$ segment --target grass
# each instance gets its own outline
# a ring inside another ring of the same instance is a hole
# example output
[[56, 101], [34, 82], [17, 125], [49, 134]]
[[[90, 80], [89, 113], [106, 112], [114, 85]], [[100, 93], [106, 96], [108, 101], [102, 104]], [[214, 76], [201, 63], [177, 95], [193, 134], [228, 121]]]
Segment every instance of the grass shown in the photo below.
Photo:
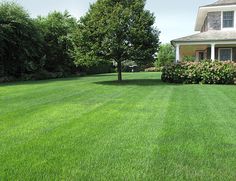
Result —
[[116, 74], [99, 75], [79, 78], [0, 84], [0, 180], [232, 180], [236, 180], [236, 87], [220, 85], [183, 85], [167, 84], [160, 82], [160, 73], [134, 73], [132, 74], [124, 74], [125, 81], [121, 83], [116, 82]]

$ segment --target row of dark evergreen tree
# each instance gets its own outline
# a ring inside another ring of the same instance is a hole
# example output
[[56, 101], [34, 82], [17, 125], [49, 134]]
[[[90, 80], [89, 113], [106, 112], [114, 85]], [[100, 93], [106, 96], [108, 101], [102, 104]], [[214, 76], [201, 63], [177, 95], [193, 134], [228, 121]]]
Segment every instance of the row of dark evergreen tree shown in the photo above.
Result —
[[70, 15], [67, 11], [63, 13], [57, 12], [53, 12], [44, 17], [31, 18], [24, 8], [15, 3], [9, 2], [0, 3], [0, 76], [2, 80], [17, 79], [41, 79], [55, 77], [61, 77], [81, 72], [94, 73], [107, 72], [111, 71], [112, 63], [116, 62], [119, 75], [119, 80], [121, 80], [121, 63], [126, 60], [130, 61], [134, 61], [141, 65], [155, 61], [154, 57], [159, 45], [159, 31], [153, 27], [155, 19], [153, 14], [146, 10], [144, 10], [145, 0], [115, 0], [99, 0], [91, 6], [87, 14], [78, 21]]

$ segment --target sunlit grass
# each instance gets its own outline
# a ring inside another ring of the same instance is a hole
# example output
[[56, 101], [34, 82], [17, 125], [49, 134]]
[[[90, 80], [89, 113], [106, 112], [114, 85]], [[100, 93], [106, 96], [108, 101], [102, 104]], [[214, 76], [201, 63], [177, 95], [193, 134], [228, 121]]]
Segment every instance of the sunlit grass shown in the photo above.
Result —
[[78, 78], [4, 84], [0, 84], [0, 180], [236, 180], [236, 86], [204, 85], [183, 85], [167, 84], [160, 82], [160, 73], [135, 73], [124, 75], [125, 81], [119, 84], [116, 80], [116, 74], [100, 75]]

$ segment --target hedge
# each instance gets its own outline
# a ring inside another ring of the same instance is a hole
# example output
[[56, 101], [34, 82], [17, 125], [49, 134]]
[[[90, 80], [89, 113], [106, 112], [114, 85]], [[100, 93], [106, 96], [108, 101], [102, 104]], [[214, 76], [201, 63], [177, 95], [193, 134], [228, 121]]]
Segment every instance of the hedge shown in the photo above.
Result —
[[182, 62], [175, 64], [170, 64], [165, 66], [162, 70], [162, 81], [172, 83], [176, 83], [197, 84], [201, 83], [204, 84], [236, 84], [236, 63], [231, 61], [214, 61], [214, 62], [205, 60], [207, 61], [197, 62]]

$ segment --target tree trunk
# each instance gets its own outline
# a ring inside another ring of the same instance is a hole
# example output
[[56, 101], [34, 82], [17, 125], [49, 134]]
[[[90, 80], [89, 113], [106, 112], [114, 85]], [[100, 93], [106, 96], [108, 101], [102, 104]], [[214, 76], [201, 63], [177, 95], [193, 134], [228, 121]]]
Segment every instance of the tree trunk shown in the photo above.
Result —
[[121, 61], [118, 61], [117, 64], [118, 77], [118, 81], [121, 82], [122, 80], [122, 66]]

